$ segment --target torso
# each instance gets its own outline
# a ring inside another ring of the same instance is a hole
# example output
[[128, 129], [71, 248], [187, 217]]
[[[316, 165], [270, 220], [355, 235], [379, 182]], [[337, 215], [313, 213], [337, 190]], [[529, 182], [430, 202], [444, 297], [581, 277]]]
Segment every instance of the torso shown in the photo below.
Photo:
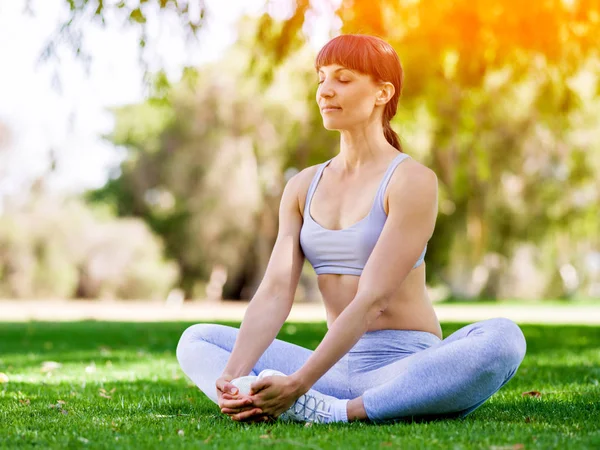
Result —
[[[325, 228], [332, 230], [344, 229], [363, 219], [370, 211], [379, 184], [389, 165], [385, 164], [350, 180], [345, 180], [328, 167], [323, 174], [310, 206], [310, 213], [313, 219]], [[390, 302], [387, 308], [370, 327], [369, 331], [383, 329], [402, 329], [426, 331], [442, 337], [441, 329], [427, 292], [425, 282], [425, 262], [412, 270], [402, 283], [395, 296]], [[328, 327], [332, 324], [352, 300], [357, 292], [360, 277], [355, 275], [321, 274], [318, 278], [318, 284], [326, 310]], [[303, 213], [308, 189], [312, 179], [318, 170], [318, 165], [307, 169], [305, 180], [299, 200], [299, 210]], [[420, 163], [410, 160], [396, 170], [390, 181], [390, 186], [398, 176], [411, 171], [411, 166]], [[387, 193], [389, 186], [384, 195], [384, 207], [386, 214], [389, 210]]]

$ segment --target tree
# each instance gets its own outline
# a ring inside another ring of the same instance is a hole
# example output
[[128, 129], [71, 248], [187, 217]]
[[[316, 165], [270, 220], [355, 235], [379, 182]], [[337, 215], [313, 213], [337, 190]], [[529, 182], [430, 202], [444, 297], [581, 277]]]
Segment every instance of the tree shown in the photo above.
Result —
[[[593, 212], [593, 198], [581, 193], [597, 188], [598, 145], [593, 133], [597, 126], [598, 59], [595, 54], [600, 1], [554, 1], [526, 4], [514, 0], [471, 2], [461, 0], [453, 2], [372, 0], [342, 2], [338, 10], [343, 32], [361, 32], [381, 35], [397, 49], [407, 73], [401, 108], [394, 125], [410, 137], [407, 148], [435, 170], [441, 182], [441, 213], [428, 258], [432, 270], [427, 275], [448, 282], [457, 296], [503, 296], [507, 279], [490, 276], [489, 256], [494, 254], [509, 264], [518, 248], [527, 242], [536, 245], [548, 273], [557, 272], [561, 263], [577, 256], [570, 250], [575, 242], [593, 242], [598, 219]], [[303, 38], [300, 33], [312, 3], [302, 0], [289, 20], [280, 23], [265, 13], [260, 19], [253, 44], [244, 49], [250, 57], [235, 60], [260, 76], [263, 84], [252, 88], [259, 93], [277, 80], [277, 67], [301, 53]], [[313, 160], [306, 155], [324, 155], [310, 150], [303, 136], [314, 137], [311, 132], [290, 134], [299, 144], [288, 146], [298, 154], [285, 153], [286, 163], [280, 168], [301, 167]], [[309, 111], [295, 126], [297, 130], [320, 120]], [[591, 78], [591, 88], [582, 90], [575, 87], [577, 77]], [[478, 268], [488, 272], [481, 283], [473, 280]], [[584, 139], [574, 130], [589, 130]], [[303, 86], [309, 86], [310, 75], [306, 72]], [[575, 222], [577, 234], [570, 232]]]
[[188, 297], [202, 297], [204, 287], [214, 267], [225, 266], [229, 272], [224, 294], [228, 298], [248, 298], [261, 280], [276, 236], [279, 201], [285, 182], [284, 169], [313, 163], [326, 155], [333, 156], [337, 142], [335, 134], [313, 126], [319, 111], [306, 102], [306, 97], [314, 92], [306, 86], [308, 77], [313, 76], [312, 57], [306, 50], [279, 68], [271, 85], [264, 90], [257, 79], [247, 77], [244, 67], [254, 38], [251, 33], [254, 24], [247, 21], [241, 42], [221, 61], [188, 73], [179, 83], [169, 86], [158, 80], [154, 95], [143, 103], [115, 110], [116, 126], [108, 139], [127, 149], [128, 157], [121, 165], [116, 176], [103, 188], [89, 194], [91, 201], [112, 205], [120, 216], [141, 216], [165, 239], [168, 255], [178, 262], [182, 276], [182, 285]]

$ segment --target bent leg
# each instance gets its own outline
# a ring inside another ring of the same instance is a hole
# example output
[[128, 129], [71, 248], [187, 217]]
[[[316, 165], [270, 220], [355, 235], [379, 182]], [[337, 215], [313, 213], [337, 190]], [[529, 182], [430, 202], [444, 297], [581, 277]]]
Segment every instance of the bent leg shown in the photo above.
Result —
[[362, 399], [368, 418], [376, 422], [411, 417], [464, 417], [478, 407], [505, 384], [515, 373], [525, 355], [526, 343], [520, 328], [512, 321], [502, 318], [482, 321], [463, 327], [436, 345], [375, 371], [369, 375], [373, 382], [372, 387], [364, 392]]
[[[234, 346], [239, 330], [233, 327], [215, 324], [195, 324], [186, 329], [181, 337], [177, 347], [177, 358], [183, 371], [213, 402], [217, 403], [216, 389], [215, 385], [217, 378], [221, 376]], [[289, 375], [298, 370], [311, 355], [312, 351], [297, 345], [276, 339], [267, 349], [259, 359], [249, 375], [256, 375], [265, 369], [274, 369]], [[344, 368], [344, 360], [341, 360], [316, 383], [314, 388], [324, 393], [340, 398], [347, 398], [347, 386]]]

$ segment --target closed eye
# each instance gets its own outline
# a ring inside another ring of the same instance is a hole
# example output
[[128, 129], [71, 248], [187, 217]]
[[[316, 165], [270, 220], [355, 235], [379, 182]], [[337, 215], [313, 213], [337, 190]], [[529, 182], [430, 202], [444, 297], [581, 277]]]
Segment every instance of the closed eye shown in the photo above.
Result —
[[[338, 80], [339, 82], [343, 84], [347, 84], [351, 82], [351, 80]], [[318, 83], [319, 85], [323, 83], [326, 80], [322, 80], [318, 81]]]

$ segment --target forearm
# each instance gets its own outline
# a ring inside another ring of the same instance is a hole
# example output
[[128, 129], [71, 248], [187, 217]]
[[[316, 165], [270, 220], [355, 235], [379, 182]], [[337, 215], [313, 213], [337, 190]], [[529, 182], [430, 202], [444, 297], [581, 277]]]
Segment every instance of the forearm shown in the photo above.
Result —
[[317, 348], [301, 368], [292, 375], [298, 385], [301, 394], [307, 391], [337, 362], [349, 351], [369, 328], [372, 323], [381, 313], [381, 303], [377, 303], [370, 299], [355, 298], [336, 319]]
[[289, 314], [291, 307], [291, 302], [280, 295], [267, 295], [257, 292], [247, 308], [232, 353], [222, 373], [230, 375], [234, 378], [248, 375], [260, 357], [275, 338]]

